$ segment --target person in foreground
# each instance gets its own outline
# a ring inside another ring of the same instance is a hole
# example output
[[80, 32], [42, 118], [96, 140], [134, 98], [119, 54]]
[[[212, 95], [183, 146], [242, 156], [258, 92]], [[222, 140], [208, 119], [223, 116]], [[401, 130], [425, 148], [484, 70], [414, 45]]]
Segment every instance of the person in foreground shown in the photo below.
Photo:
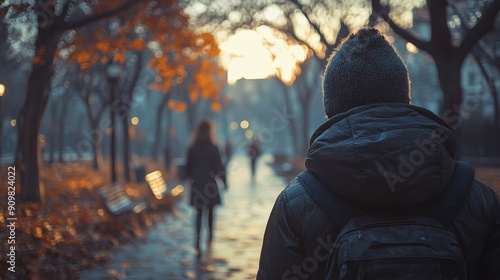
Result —
[[[463, 169], [467, 164], [456, 162], [454, 158], [457, 140], [452, 128], [430, 111], [410, 104], [409, 79], [406, 67], [394, 49], [376, 29], [364, 28], [347, 37], [330, 58], [323, 77], [323, 102], [328, 120], [318, 128], [312, 136], [305, 164], [309, 177], [300, 175], [289, 183], [276, 200], [265, 231], [257, 279], [445, 279], [444, 275], [450, 271], [451, 279], [500, 279], [500, 201], [494, 191], [474, 178], [473, 168]], [[391, 220], [384, 224], [380, 217]], [[398, 242], [398, 235], [405, 238]], [[362, 221], [355, 216], [364, 216]], [[421, 258], [411, 258], [415, 254]]]

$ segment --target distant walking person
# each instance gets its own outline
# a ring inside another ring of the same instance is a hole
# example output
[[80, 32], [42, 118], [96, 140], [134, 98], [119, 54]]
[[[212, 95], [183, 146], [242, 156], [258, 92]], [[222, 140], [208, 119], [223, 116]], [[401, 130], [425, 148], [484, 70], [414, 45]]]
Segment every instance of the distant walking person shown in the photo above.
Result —
[[186, 175], [192, 184], [190, 199], [190, 204], [197, 210], [196, 221], [196, 226], [195, 247], [197, 251], [197, 256], [201, 257], [200, 244], [200, 236], [203, 214], [208, 211], [208, 226], [209, 230], [208, 241], [208, 245], [213, 241], [214, 221], [213, 213], [215, 205], [221, 204], [221, 200], [217, 183], [216, 178], [220, 178], [223, 182], [227, 190], [225, 171], [218, 148], [215, 143], [214, 130], [212, 123], [208, 120], [202, 120], [198, 127], [192, 143], [188, 150], [186, 168]]
[[224, 147], [225, 161], [226, 167], [232, 156], [232, 147], [231, 140], [228, 139], [225, 143]]
[[248, 154], [250, 158], [251, 164], [251, 173], [253, 177], [255, 175], [256, 167], [256, 162], [261, 153], [261, 150], [259, 140], [257, 137], [253, 137], [248, 147]]

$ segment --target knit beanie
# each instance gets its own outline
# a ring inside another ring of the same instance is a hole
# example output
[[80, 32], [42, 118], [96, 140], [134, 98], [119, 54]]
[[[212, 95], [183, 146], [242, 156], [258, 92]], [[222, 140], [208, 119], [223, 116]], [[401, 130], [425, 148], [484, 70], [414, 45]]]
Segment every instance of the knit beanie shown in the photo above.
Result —
[[386, 102], [404, 103], [409, 104], [410, 100], [409, 83], [407, 68], [395, 50], [380, 32], [373, 28], [364, 28], [348, 36], [340, 45], [330, 58], [323, 77], [323, 99], [326, 115], [330, 118], [339, 113], [345, 112], [355, 107], [368, 104]]

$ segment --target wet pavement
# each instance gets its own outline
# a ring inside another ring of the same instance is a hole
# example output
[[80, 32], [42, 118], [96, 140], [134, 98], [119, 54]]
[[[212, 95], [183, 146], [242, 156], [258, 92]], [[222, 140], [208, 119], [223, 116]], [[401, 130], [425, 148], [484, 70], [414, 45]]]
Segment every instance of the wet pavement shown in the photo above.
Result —
[[213, 243], [210, 249], [206, 244], [206, 230], [203, 232], [201, 242], [202, 257], [198, 260], [193, 249], [195, 212], [187, 203], [188, 194], [184, 194], [184, 200], [178, 203], [174, 212], [152, 228], [146, 237], [129, 246], [117, 248], [113, 253], [113, 260], [105, 265], [92, 268], [81, 273], [81, 279], [255, 279], [257, 270], [263, 235], [269, 214], [276, 198], [286, 185], [286, 180], [277, 176], [269, 164], [272, 159], [269, 155], [263, 155], [259, 160], [255, 179], [250, 176], [249, 160], [243, 156], [237, 156], [230, 162], [228, 178], [229, 192], [223, 192], [223, 204], [215, 208], [215, 230]]

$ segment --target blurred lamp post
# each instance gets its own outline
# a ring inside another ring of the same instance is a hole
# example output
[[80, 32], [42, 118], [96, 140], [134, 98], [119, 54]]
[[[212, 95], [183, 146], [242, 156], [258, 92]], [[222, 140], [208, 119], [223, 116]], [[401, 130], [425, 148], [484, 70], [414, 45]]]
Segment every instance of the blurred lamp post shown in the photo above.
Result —
[[116, 173], [115, 165], [116, 151], [115, 138], [116, 140], [115, 127], [116, 129], [115, 120], [115, 108], [114, 108], [116, 97], [115, 90], [116, 84], [120, 75], [120, 65], [115, 63], [111, 62], [107, 67], [106, 71], [107, 77], [110, 87], [110, 96], [109, 103], [110, 107], [111, 129], [110, 149], [111, 167], [111, 182], [115, 182], [117, 178]]
[[137, 144], [137, 140], [135, 140], [137, 135], [137, 132], [138, 130], [136, 126], [139, 124], [139, 118], [135, 116], [133, 117], [132, 117], [130, 121], [132, 125], [132, 126], [129, 131], [130, 132], [131, 142], [132, 151], [137, 153], [137, 148], [136, 150]]
[[[2, 110], [2, 102], [3, 96], [5, 92], [6, 88], [4, 84], [0, 84], [0, 138], [2, 138], [3, 121]], [[1, 160], [2, 154], [1, 155], [2, 142], [4, 141], [0, 142], [0, 163], [1, 165]]]

